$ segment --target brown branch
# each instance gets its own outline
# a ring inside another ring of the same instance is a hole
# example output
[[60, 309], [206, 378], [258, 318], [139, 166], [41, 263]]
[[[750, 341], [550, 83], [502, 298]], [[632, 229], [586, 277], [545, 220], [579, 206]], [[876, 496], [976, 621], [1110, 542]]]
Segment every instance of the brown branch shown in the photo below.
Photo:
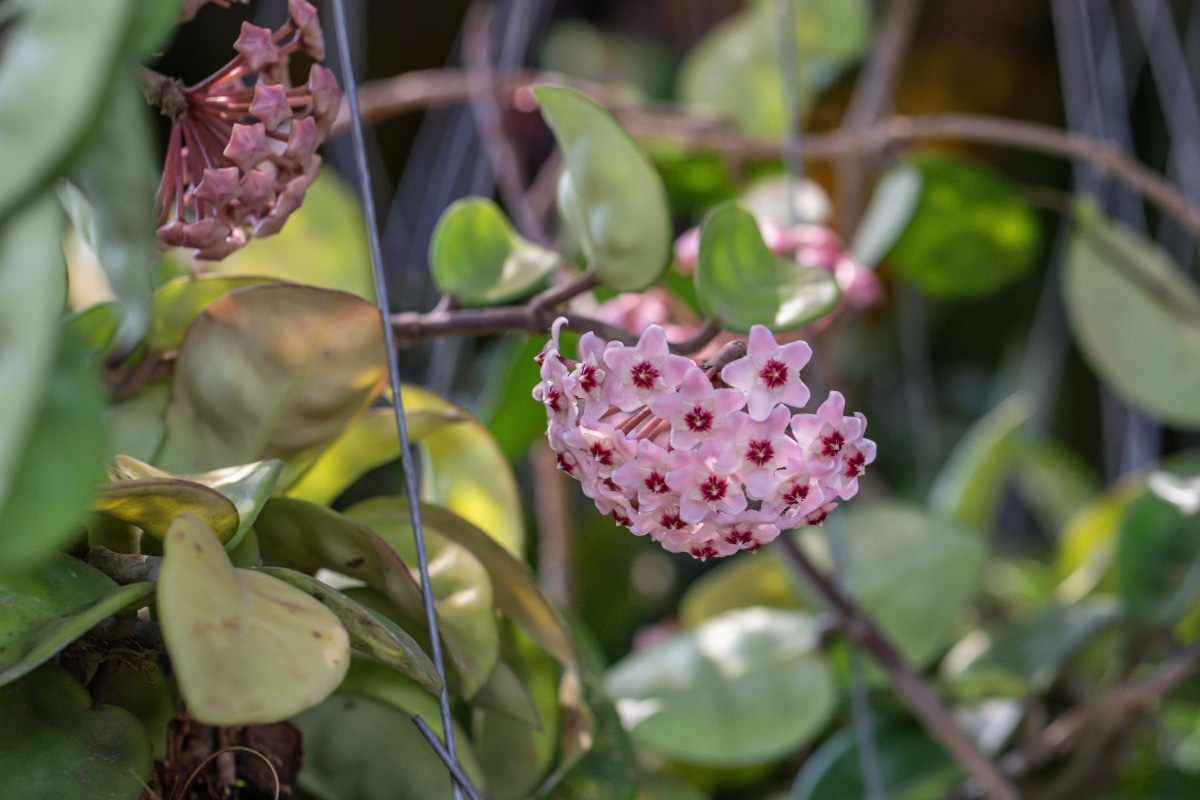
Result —
[[955, 721], [950, 711], [915, 671], [867, 614], [809, 559], [790, 534], [785, 534], [778, 539], [787, 560], [838, 617], [846, 637], [870, 654], [887, 674], [896, 695], [921, 723], [929, 734], [943, 745], [960, 766], [977, 781], [985, 796], [994, 800], [1020, 800], [1021, 796], [1017, 789], [980, 751]]
[[[1159, 174], [1102, 140], [1038, 123], [974, 114], [945, 113], [887, 118], [862, 131], [838, 131], [808, 134], [804, 139], [802, 156], [807, 160], [820, 161], [884, 152], [891, 147], [925, 140], [953, 140], [982, 142], [1041, 153], [1082, 162], [1135, 190], [1181, 224], [1188, 231], [1200, 237], [1200, 211]], [[634, 137], [668, 139], [692, 148], [714, 150], [739, 160], [776, 160], [781, 153], [778, 141], [749, 136], [725, 126], [682, 115], [670, 109], [623, 106], [602, 87], [552, 74], [525, 72], [501, 82], [500, 94], [519, 92], [536, 83], [548, 82], [577, 87], [609, 107]], [[468, 100], [469, 94], [464, 74], [457, 70], [429, 70], [378, 81], [364, 86], [360, 101], [365, 119], [375, 122], [409, 111]], [[345, 126], [340, 120], [333, 132]]]

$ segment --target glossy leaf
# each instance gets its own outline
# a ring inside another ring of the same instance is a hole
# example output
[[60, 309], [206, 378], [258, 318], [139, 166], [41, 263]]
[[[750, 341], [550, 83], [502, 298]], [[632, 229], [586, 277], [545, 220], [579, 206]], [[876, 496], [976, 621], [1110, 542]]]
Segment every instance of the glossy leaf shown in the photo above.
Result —
[[[783, 105], [784, 87], [780, 72], [778, 4], [760, 2], [732, 15], [713, 28], [686, 56], [677, 75], [676, 94], [692, 111], [730, 121], [747, 132], [776, 140], [790, 128]], [[870, 5], [862, 0], [795, 0], [797, 74], [789, 82], [797, 88], [802, 113], [819, 91], [829, 85], [848, 64], [857, 58], [867, 45], [870, 29]]]
[[351, 189], [330, 169], [323, 169], [317, 179], [308, 188], [302, 205], [290, 216], [281, 233], [265, 238], [252, 240], [243, 248], [211, 266], [215, 274], [228, 276], [262, 276], [295, 283], [353, 293], [373, 303], [375, 298], [366, 224], [361, 207]]
[[7, 497], [54, 363], [59, 316], [66, 294], [66, 276], [61, 243], [63, 216], [57, 201], [50, 195], [46, 195], [0, 227], [0, 385], [5, 386], [5, 400], [0, 409], [0, 505]]
[[117, 454], [125, 454], [143, 461], [152, 461], [160, 446], [165, 432], [164, 416], [169, 398], [169, 386], [164, 383], [154, 383], [146, 386], [129, 399], [109, 405], [104, 410], [104, 416], [110, 435], [109, 457], [101, 460], [108, 462]]
[[944, 667], [944, 674], [953, 680], [957, 691], [970, 695], [991, 696], [998, 693], [1041, 694], [1050, 688], [1071, 659], [1099, 635], [1122, 621], [1124, 613], [1120, 603], [1110, 596], [1096, 595], [1069, 606], [1053, 603], [1015, 621], [972, 632], [967, 639], [948, 655]]
[[381, 619], [347, 596], [312, 577], [296, 571], [279, 567], [259, 567], [259, 571], [291, 585], [316, 599], [332, 611], [346, 629], [353, 649], [415, 680], [430, 692], [437, 694], [441, 691], [441, 680], [432, 662], [414, 639], [401, 628], [385, 618]]
[[1141, 623], [1162, 626], [1176, 622], [1189, 610], [1200, 594], [1200, 479], [1156, 471], [1148, 478], [1149, 490], [1129, 505], [1121, 519], [1116, 548], [1117, 577], [1120, 594], [1132, 617]]
[[752, 559], [731, 559], [704, 573], [689, 586], [679, 603], [679, 622], [686, 628], [692, 628], [706, 620], [732, 610], [756, 606], [797, 610], [809, 605], [792, 571], [782, 563], [772, 551], [768, 550]]
[[86, 133], [104, 100], [135, 4], [134, 0], [98, 0], [82, 4], [69, 0], [20, 0], [13, 4], [10, 27], [0, 59], [0, 173], [6, 177], [0, 187], [0, 220], [6, 219], [21, 202], [52, 177]]
[[152, 754], [146, 731], [138, 719], [124, 709], [109, 705], [93, 705], [91, 696], [65, 669], [49, 664], [23, 680], [0, 688], [0, 718], [6, 723], [0, 727], [0, 795], [7, 800], [45, 800], [49, 798], [87, 798], [91, 800], [128, 800], [138, 797], [150, 775]]
[[272, 460], [224, 468], [194, 475], [173, 476], [127, 455], [119, 455], [114, 458], [114, 469], [126, 477], [134, 480], [150, 478], [178, 478], [210, 488], [225, 496], [235, 507], [238, 517], [236, 532], [225, 544], [227, 551], [237, 547], [249, 530], [275, 486], [281, 471], [281, 462]]
[[106, 432], [101, 417], [104, 401], [99, 378], [78, 344], [64, 331], [60, 336], [55, 357], [39, 406], [29, 423], [19, 461], [14, 465], [15, 473], [0, 485], [0, 569], [28, 567], [41, 561], [76, 534], [97, 482], [102, 478], [101, 462], [107, 450]]
[[384, 593], [391, 602], [410, 619], [425, 620], [420, 588], [397, 553], [379, 534], [325, 506], [291, 498], [274, 497], [266, 503], [256, 523], [256, 532], [264, 562], [267, 566], [283, 566], [312, 575], [320, 569], [327, 569], [358, 580]]
[[925, 152], [911, 158], [908, 163], [921, 173], [921, 193], [917, 207], [904, 231], [891, 250], [889, 260], [898, 274], [916, 283], [927, 295], [951, 298], [986, 296], [1028, 275], [1039, 256], [1041, 235], [1038, 219], [1029, 204], [999, 176], [972, 162]]
[[120, 305], [115, 300], [96, 304], [69, 315], [62, 322], [82, 344], [102, 354], [108, 354], [114, 337], [121, 324], [122, 316]]
[[1115, 554], [1117, 538], [1126, 509], [1145, 489], [1144, 479], [1126, 479], [1112, 487], [1079, 509], [1062, 530], [1059, 541], [1058, 573], [1063, 580], [1058, 592], [1059, 598], [1065, 602], [1075, 602], [1096, 588], [1116, 590], [1115, 584], [1109, 585]]
[[492, 305], [506, 303], [529, 294], [549, 276], [561, 259], [556, 253], [533, 244], [516, 233], [506, 216], [492, 200], [480, 197], [471, 197], [454, 202], [443, 212], [431, 239], [429, 258], [430, 272], [439, 290], [467, 305]]
[[[399, 458], [400, 452], [395, 416], [391, 408], [373, 408], [367, 410], [348, 424], [341, 434], [316, 460], [297, 482], [286, 490], [288, 496], [323, 504], [330, 504], [359, 478], [374, 468], [385, 465]], [[418, 442], [448, 424], [466, 419], [458, 410], [446, 404], [446, 409], [405, 410], [409, 436], [412, 441]]]
[[158, 616], [175, 676], [193, 718], [212, 725], [238, 725], [277, 722], [320, 703], [337, 688], [350, 665], [349, 636], [335, 615], [309, 595], [264, 573], [235, 569], [211, 529], [196, 516], [180, 514], [166, 536], [157, 596]]
[[138, 61], [151, 58], [169, 43], [171, 36], [180, 20], [181, 0], [143, 0], [138, 2], [130, 28], [130, 36], [125, 48], [128, 57]]
[[786, 175], [774, 175], [754, 181], [738, 196], [738, 202], [758, 220], [767, 220], [789, 226], [796, 223], [823, 224], [832, 216], [832, 203], [827, 193], [817, 182], [807, 178], [795, 179]]
[[532, 90], [555, 137], [568, 167], [558, 186], [559, 210], [580, 241], [588, 266], [594, 268], [603, 282], [617, 291], [640, 291], [658, 281], [669, 261], [672, 231], [663, 183], [645, 155], [611, 114], [590, 99], [568, 88], [541, 85]]
[[176, 478], [147, 478], [115, 482], [99, 488], [90, 509], [107, 517], [142, 528], [146, 533], [162, 540], [179, 513], [188, 513], [202, 519], [223, 544], [232, 540], [238, 530], [239, 520], [236, 506], [220, 492], [192, 481]]
[[756, 608], [728, 613], [628, 656], [609, 670], [605, 684], [634, 740], [653, 752], [685, 763], [732, 767], [766, 763], [782, 758], [812, 739], [826, 723], [834, 711], [836, 692], [830, 668], [816, 650], [818, 635], [814, 619], [805, 614]]
[[870, 201], [850, 241], [848, 249], [855, 261], [864, 267], [873, 268], [885, 258], [907, 227], [917, 209], [922, 192], [922, 173], [910, 164], [900, 164], [888, 170], [876, 185]]
[[147, 594], [153, 586], [141, 583], [137, 588], [119, 587], [107, 576], [80, 560], [56, 553], [41, 567], [17, 577], [0, 578], [0, 607], [5, 611], [0, 617], [0, 684], [11, 682], [41, 664], [102, 620]]
[[170, 280], [155, 291], [153, 298], [153, 318], [146, 339], [147, 346], [159, 352], [177, 350], [182, 344], [189, 327], [211, 303], [228, 292], [252, 286], [275, 282], [273, 278], [250, 276], [233, 276], [207, 275], [195, 277], [189, 275]]
[[285, 464], [279, 485], [286, 488], [382, 389], [387, 376], [378, 308], [350, 294], [300, 286], [276, 284], [247, 288], [226, 294], [210, 304], [191, 326], [179, 352], [166, 419], [166, 439], [156, 464], [169, 472], [187, 474], [278, 457]]
[[[891, 723], [879, 726], [875, 733], [880, 773], [886, 795], [891, 800], [914, 800], [931, 796], [940, 797], [950, 790], [961, 778], [943, 748], [917, 727], [902, 723]], [[815, 751], [805, 763], [788, 796], [789, 800], [840, 800], [865, 796], [858, 743], [854, 730], [846, 729], [832, 736]], [[941, 788], [935, 795], [930, 785]]]
[[1075, 226], [1067, 251], [1062, 287], [1072, 333], [1085, 359], [1112, 390], [1125, 401], [1170, 425], [1192, 429], [1200, 426], [1200, 292], [1163, 250], [1133, 230], [1105, 218], [1094, 205], [1082, 203], [1076, 207]]
[[[303, 733], [307, 758], [297, 783], [305, 792], [325, 800], [395, 800], [398, 796], [410, 800], [449, 800], [452, 796], [449, 776], [443, 764], [413, 723], [408, 712], [360, 694], [338, 693], [319, 706], [300, 715], [294, 721]], [[461, 735], [457, 739], [461, 764], [477, 789], [486, 790], [470, 752], [470, 740]], [[435, 704], [434, 712], [421, 715], [429, 724], [439, 730]]]
[[1000, 498], [1020, 447], [1024, 427], [1033, 414], [1032, 404], [1023, 395], [1013, 395], [976, 422], [958, 443], [940, 472], [930, 492], [930, 505], [934, 511], [963, 524], [979, 530], [987, 530], [993, 520]]
[[152, 160], [155, 144], [149, 109], [137, 85], [132, 65], [123, 64], [118, 70], [96, 129], [79, 161], [73, 165], [66, 182], [60, 183], [59, 193], [80, 234], [90, 245], [123, 309], [122, 322], [115, 345], [123, 353], [133, 348], [141, 339], [150, 325], [156, 249], [154, 204], [158, 170]]
[[[982, 539], [974, 532], [899, 503], [884, 502], [851, 507], [844, 513], [845, 534], [849, 551], [848, 586], [853, 596], [874, 618], [905, 655], [918, 669], [927, 665], [954, 639], [959, 614], [977, 591], [987, 551]], [[815, 532], [807, 538], [810, 545], [819, 541]]]
[[[486, 570], [477, 558], [464, 548], [448, 540], [431, 525], [424, 530], [431, 584], [443, 636], [447, 641], [447, 648], [461, 679], [461, 693], [468, 698], [472, 697], [487, 680], [497, 661], [499, 650], [499, 633], [495, 617], [492, 582]], [[412, 565], [413, 579], [418, 580], [416, 549], [406, 507], [388, 498], [372, 498], [350, 507], [345, 513], [347, 517], [366, 526], [384, 538], [406, 563]]]
[[421, 496], [424, 501], [445, 507], [485, 531], [511, 553], [519, 556], [523, 553], [525, 529], [520, 498], [511, 466], [486, 428], [463, 409], [422, 387], [407, 385], [402, 389], [405, 413], [455, 415], [463, 420], [429, 431], [419, 439], [418, 448], [421, 458]]
[[822, 268], [803, 266], [775, 256], [764, 243], [756, 220], [746, 209], [734, 203], [727, 203], [713, 209], [703, 223], [695, 276], [696, 289], [701, 305], [709, 315], [720, 320], [726, 329], [747, 333], [754, 324], [762, 324], [778, 331], [794, 329], [819, 319], [833, 309], [839, 297], [838, 287], [831, 272]]

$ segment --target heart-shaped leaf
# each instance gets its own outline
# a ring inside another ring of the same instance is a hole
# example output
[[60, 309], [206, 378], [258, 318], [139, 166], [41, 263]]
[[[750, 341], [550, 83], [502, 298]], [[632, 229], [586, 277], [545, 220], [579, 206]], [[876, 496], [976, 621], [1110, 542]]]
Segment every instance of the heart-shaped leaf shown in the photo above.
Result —
[[920, 199], [905, 229], [890, 251], [890, 260], [897, 273], [915, 282], [927, 294], [944, 297], [976, 297], [988, 295], [1026, 276], [1035, 265], [1041, 246], [1040, 224], [1031, 206], [1004, 179], [981, 166], [965, 160], [923, 152], [908, 161], [921, 175]]
[[234, 568], [212, 530], [198, 517], [181, 513], [167, 533], [157, 595], [158, 616], [175, 675], [193, 718], [210, 725], [240, 725], [278, 722], [320, 703], [336, 689], [349, 668], [350, 652], [348, 635], [334, 614], [310, 596], [266, 574]]
[[755, 217], [737, 203], [725, 203], [713, 209], [703, 223], [695, 276], [696, 293], [705, 312], [720, 321], [727, 329], [744, 333], [757, 323], [778, 331], [794, 329], [819, 319], [835, 307], [840, 296], [836, 280], [829, 270], [801, 265], [775, 256], [764, 242]]
[[82, 4], [69, 0], [20, 1], [8, 10], [5, 46], [0, 56], [0, 173], [6, 177], [0, 187], [0, 219], [7, 218], [19, 202], [45, 183], [80, 142], [109, 93], [105, 91], [113, 74], [135, 4], [134, 0], [99, 0]]
[[134, 525], [158, 539], [164, 539], [169, 528], [180, 513], [189, 513], [203, 520], [223, 544], [231, 541], [238, 530], [239, 520], [236, 506], [220, 492], [192, 481], [176, 478], [146, 478], [116, 482], [100, 487], [92, 503], [92, 510], [110, 518]]
[[1200, 292], [1161, 248], [1128, 228], [1108, 220], [1093, 204], [1081, 203], [1076, 206], [1075, 227], [1067, 252], [1062, 285], [1071, 331], [1086, 360], [1112, 390], [1130, 404], [1174, 426], [1194, 429], [1200, 426]]
[[[114, 468], [125, 477], [136, 480], [153, 478], [180, 479], [210, 488], [225, 496], [235, 507], [238, 517], [236, 532], [225, 544], [227, 551], [237, 547], [251, 527], [276, 484], [282, 468], [281, 461], [271, 460], [224, 468], [194, 475], [174, 476], [135, 458], [125, 455], [117, 455], [114, 459]], [[210, 523], [219, 538], [221, 533]]]
[[630, 655], [610, 668], [604, 683], [634, 740], [654, 752], [684, 763], [731, 767], [768, 763], [793, 752], [819, 732], [834, 712], [836, 689], [831, 669], [817, 652], [818, 628], [815, 618], [802, 613], [753, 608], [728, 613]]
[[[395, 415], [391, 408], [372, 408], [355, 418], [320, 456], [298, 481], [286, 490], [287, 496], [322, 504], [330, 504], [359, 478], [370, 470], [396, 460], [400, 454]], [[444, 409], [405, 409], [410, 440], [418, 443], [445, 425], [468, 419], [447, 402]]]
[[[429, 562], [429, 574], [440, 626], [448, 651], [461, 679], [460, 692], [469, 699], [486, 683], [495, 666], [499, 652], [499, 630], [496, 622], [492, 582], [486, 569], [472, 553], [444, 537], [433, 526], [426, 526], [424, 533]], [[354, 505], [344, 512], [347, 517], [366, 526], [384, 538], [407, 564], [413, 565], [413, 578], [418, 579], [416, 550], [406, 506], [401, 506], [389, 498], [373, 498]]]
[[641, 291], [656, 282], [662, 275], [669, 261], [672, 233], [665, 191], [660, 177], [635, 142], [609, 112], [576, 91], [562, 87], [538, 86], [532, 90], [555, 137], [567, 166], [558, 188], [559, 209], [579, 240], [587, 262], [607, 285], [619, 291]]
[[80, 560], [56, 553], [42, 569], [21, 578], [0, 581], [0, 607], [5, 611], [0, 617], [0, 685], [16, 680], [46, 661], [100, 622], [153, 592], [154, 584], [142, 583], [119, 587], [110, 579]]
[[511, 466], [486, 427], [462, 408], [421, 387], [407, 385], [402, 389], [405, 412], [445, 414], [461, 417], [463, 421], [431, 430], [417, 441], [422, 467], [421, 493], [424, 501], [445, 507], [487, 532], [511, 553], [520, 556], [524, 551], [525, 527], [520, 496]]
[[104, 400], [95, 367], [67, 331], [61, 333], [55, 359], [41, 403], [31, 423], [16, 470], [7, 483], [8, 495], [0, 501], [0, 570], [10, 566], [21, 568], [40, 562], [77, 532], [97, 482], [102, 478], [101, 460], [107, 450], [106, 433], [101, 418]]
[[190, 327], [179, 352], [166, 419], [166, 439], [157, 460], [161, 468], [181, 475], [278, 457], [285, 465], [279, 486], [289, 486], [382, 389], [387, 375], [379, 311], [373, 304], [348, 293], [284, 284], [267, 284], [227, 293], [209, 305]]
[[189, 275], [173, 279], [162, 285], [153, 295], [153, 318], [146, 339], [147, 346], [159, 352], [176, 350], [181, 346], [189, 327], [212, 302], [231, 291], [252, 286], [276, 282], [274, 278], [253, 276]]
[[20, 681], [0, 688], [0, 718], [6, 723], [0, 727], [0, 795], [7, 800], [45, 800], [49, 798], [87, 798], [91, 800], [127, 800], [138, 797], [150, 775], [152, 754], [146, 731], [137, 718], [124, 709], [107, 705], [94, 706], [88, 692], [65, 669], [49, 664]]
[[500, 208], [490, 198], [470, 197], [451, 204], [443, 213], [432, 236], [429, 257], [430, 272], [439, 290], [454, 297], [465, 305], [492, 305], [505, 303], [529, 294], [551, 273], [559, 262], [559, 255], [526, 240], [518, 234]]
[[430, 692], [440, 694], [442, 682], [433, 663], [413, 638], [401, 628], [384, 617], [380, 618], [344, 594], [308, 575], [289, 569], [277, 567], [259, 567], [259, 571], [294, 586], [322, 603], [336, 615], [346, 629], [353, 649], [414, 679]]

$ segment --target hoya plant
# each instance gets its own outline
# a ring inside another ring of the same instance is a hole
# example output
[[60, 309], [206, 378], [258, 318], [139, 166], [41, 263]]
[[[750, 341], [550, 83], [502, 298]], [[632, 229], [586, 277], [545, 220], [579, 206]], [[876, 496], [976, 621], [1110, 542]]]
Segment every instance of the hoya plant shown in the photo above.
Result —
[[[1189, 797], [1200, 792], [1200, 460], [1191, 448], [1200, 422], [1200, 293], [1172, 247], [1151, 241], [1130, 200], [1167, 234], [1200, 237], [1200, 212], [1190, 195], [1116, 146], [1079, 130], [965, 113], [883, 117], [920, 2], [756, 0], [714, 23], [680, 53], [564, 17], [543, 33], [535, 67], [513, 72], [515, 42], [537, 26], [513, 9], [474, 4], [462, 26], [462, 66], [359, 81], [343, 2], [261, 2], [241, 10], [222, 0], [11, 0], [0, 9], [0, 652], [0, 796], [6, 800], [197, 800], [204, 798], [607, 800]], [[414, 269], [384, 247], [365, 129], [412, 110], [461, 105], [494, 190], [437, 202]], [[975, 156], [928, 145], [951, 138], [1075, 160], [1082, 176], [1110, 178], [1094, 196], [1034, 191]], [[199, 25], [226, 61], [201, 79], [170, 75], [172, 39]], [[1059, 34], [1082, 35], [1096, 10], [1057, 4]], [[960, 365], [974, 338], [991, 354], [985, 368]], [[839, 128], [816, 124], [846, 106]]]

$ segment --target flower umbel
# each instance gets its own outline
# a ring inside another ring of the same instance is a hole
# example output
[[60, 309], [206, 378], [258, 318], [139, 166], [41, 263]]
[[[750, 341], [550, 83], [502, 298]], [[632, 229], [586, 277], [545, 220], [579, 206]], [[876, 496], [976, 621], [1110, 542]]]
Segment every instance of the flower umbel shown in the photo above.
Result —
[[317, 62], [324, 57], [324, 40], [315, 9], [307, 0], [288, 0], [289, 19], [276, 32], [244, 22], [234, 48], [239, 54], [214, 74], [190, 87], [159, 76], [147, 81], [147, 96], [173, 120], [162, 178], [155, 201], [159, 219], [158, 238], [163, 245], [195, 248], [195, 255], [202, 259], [220, 259], [244, 245], [251, 237], [266, 237], [279, 231], [290, 214], [298, 208], [322, 161], [315, 151], [330, 129], [342, 98], [332, 73], [320, 64], [312, 64], [306, 84], [292, 88], [288, 75], [289, 55], [301, 49]]
[[820, 523], [833, 507], [857, 493], [857, 480], [875, 457], [875, 444], [864, 437], [866, 421], [862, 414], [844, 416], [844, 398], [834, 391], [815, 414], [793, 414], [792, 409], [808, 403], [809, 393], [799, 376], [811, 353], [806, 343], [779, 346], [767, 327], [753, 327], [743, 356], [723, 365], [699, 364], [668, 352], [662, 328], [653, 324], [635, 347], [601, 340], [590, 333], [581, 338], [579, 362], [562, 356], [558, 337], [566, 320], [560, 319], [539, 359], [542, 380], [533, 394], [547, 406], [549, 440], [561, 469], [577, 479], [600, 511], [637, 534], [649, 535], [666, 549], [703, 559], [758, 549], [787, 529]]

